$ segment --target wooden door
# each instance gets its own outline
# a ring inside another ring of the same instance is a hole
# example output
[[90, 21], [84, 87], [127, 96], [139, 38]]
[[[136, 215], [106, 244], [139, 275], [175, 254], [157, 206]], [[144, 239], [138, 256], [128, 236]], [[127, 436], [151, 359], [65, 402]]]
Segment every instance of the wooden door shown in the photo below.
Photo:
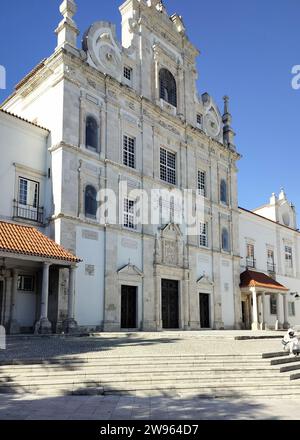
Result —
[[133, 329], [137, 328], [137, 287], [133, 286], [127, 286], [123, 285], [121, 291], [121, 329]]
[[201, 328], [210, 328], [210, 295], [205, 293], [200, 293], [200, 322]]
[[164, 329], [174, 329], [179, 328], [179, 306], [178, 281], [171, 280], [167, 280], [163, 279], [162, 282], [162, 321]]

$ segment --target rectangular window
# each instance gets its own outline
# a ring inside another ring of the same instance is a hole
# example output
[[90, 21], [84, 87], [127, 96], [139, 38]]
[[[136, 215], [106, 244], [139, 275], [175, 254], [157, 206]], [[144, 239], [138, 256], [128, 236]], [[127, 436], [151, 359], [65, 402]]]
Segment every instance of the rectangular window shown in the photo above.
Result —
[[198, 193], [204, 197], [206, 197], [206, 172], [204, 171], [200, 171], [199, 169], [198, 174]]
[[18, 277], [18, 290], [28, 292], [33, 292], [34, 290], [34, 278], [33, 276], [21, 275], [19, 276]]
[[202, 128], [202, 115], [201, 114], [197, 114], [197, 125]]
[[124, 135], [123, 140], [123, 164], [131, 168], [135, 168], [135, 142], [136, 144], [135, 138], [130, 137], [126, 135]]
[[288, 268], [292, 268], [293, 266], [293, 256], [292, 247], [288, 246], [285, 246], [285, 257], [286, 265]]
[[293, 302], [288, 302], [288, 315], [291, 316], [295, 316], [295, 303]]
[[273, 273], [273, 272], [275, 273], [274, 253], [275, 252], [271, 249], [268, 249], [267, 252], [267, 261], [268, 271]]
[[277, 297], [275, 295], [271, 295], [270, 298], [270, 314], [273, 315], [277, 315]]
[[135, 205], [135, 201], [127, 198], [124, 199], [123, 222], [123, 226], [128, 228], [131, 229], [136, 229], [136, 224]]
[[202, 223], [201, 221], [200, 225], [199, 242], [200, 246], [208, 247], [208, 233], [207, 235], [208, 230], [207, 223]]
[[164, 181], [174, 185], [176, 184], [176, 154], [166, 150], [167, 149], [161, 148], [160, 151], [160, 178]]
[[19, 180], [19, 187], [18, 200], [19, 204], [25, 206], [29, 206], [33, 208], [37, 208], [39, 203], [39, 183], [22, 177], [20, 177]]
[[132, 69], [130, 67], [126, 66], [124, 66], [124, 78], [129, 81], [131, 81], [132, 77]]
[[254, 245], [250, 243], [247, 243], [246, 248], [246, 263], [247, 267], [254, 268], [255, 268], [254, 248]]

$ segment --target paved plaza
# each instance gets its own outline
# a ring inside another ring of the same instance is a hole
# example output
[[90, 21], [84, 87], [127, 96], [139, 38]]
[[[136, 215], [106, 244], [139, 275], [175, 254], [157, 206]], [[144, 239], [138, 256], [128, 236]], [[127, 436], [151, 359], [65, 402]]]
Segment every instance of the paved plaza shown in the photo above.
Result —
[[171, 398], [157, 397], [90, 396], [45, 397], [39, 396], [20, 396], [0, 395], [0, 420], [114, 420], [219, 420], [290, 420], [295, 419], [300, 421], [300, 399], [260, 399], [256, 398], [246, 399], [200, 399], [194, 396], [175, 395]]

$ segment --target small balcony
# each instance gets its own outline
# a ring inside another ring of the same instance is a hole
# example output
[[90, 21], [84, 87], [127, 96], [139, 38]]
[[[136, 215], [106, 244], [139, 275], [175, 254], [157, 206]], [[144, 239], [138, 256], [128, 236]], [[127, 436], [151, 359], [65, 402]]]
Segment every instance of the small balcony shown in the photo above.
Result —
[[246, 257], [246, 265], [247, 269], [254, 269], [256, 266], [256, 259], [253, 258], [255, 257]]
[[275, 274], [276, 272], [276, 266], [275, 264], [271, 262], [267, 262], [267, 269], [270, 274]]
[[16, 201], [14, 201], [13, 210], [13, 214], [14, 218], [16, 218], [30, 221], [42, 224], [44, 221], [44, 208], [42, 207], [36, 207], [29, 205], [23, 205]]

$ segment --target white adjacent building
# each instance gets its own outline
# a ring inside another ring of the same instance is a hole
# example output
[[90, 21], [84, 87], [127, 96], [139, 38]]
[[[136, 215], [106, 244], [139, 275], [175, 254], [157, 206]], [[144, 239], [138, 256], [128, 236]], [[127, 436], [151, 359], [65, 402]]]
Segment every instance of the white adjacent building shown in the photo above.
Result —
[[[135, 329], [145, 330], [223, 328], [262, 328], [297, 324], [298, 305], [296, 292], [300, 292], [299, 236], [294, 208], [289, 205], [284, 194], [272, 197], [271, 204], [252, 212], [239, 208], [237, 193], [237, 162], [240, 158], [235, 146], [227, 96], [222, 114], [210, 94], [199, 95], [196, 88], [198, 51], [187, 37], [182, 17], [176, 14], [169, 16], [162, 2], [157, 0], [127, 0], [120, 8], [122, 19], [122, 44], [117, 40], [115, 26], [102, 20], [94, 23], [83, 36], [82, 48], [77, 45], [78, 30], [73, 18], [77, 8], [73, 0], [64, 0], [60, 8], [63, 18], [56, 31], [58, 39], [56, 50], [17, 85], [14, 93], [3, 103], [0, 115], [0, 147], [3, 160], [0, 164], [0, 183], [10, 188], [11, 195], [2, 194], [0, 201], [0, 220], [36, 226], [79, 259], [76, 271], [71, 256], [70, 264], [55, 271], [53, 287], [49, 291], [49, 319], [53, 331], [59, 331], [66, 325], [68, 330], [79, 328], [112, 331]], [[176, 221], [182, 210], [168, 195], [168, 190], [191, 189], [204, 197], [203, 217], [195, 234], [188, 234], [185, 226]], [[137, 221], [139, 201], [138, 189], [150, 193], [152, 189], [165, 191], [152, 211], [158, 216], [156, 222], [141, 223]], [[22, 322], [22, 312], [12, 328], [27, 329], [35, 327], [41, 305], [39, 286], [36, 282], [32, 291], [31, 315]], [[104, 190], [112, 190], [118, 200], [117, 223], [106, 212], [104, 221], [99, 221], [99, 210], [106, 200], [98, 196]], [[10, 309], [6, 307], [1, 320], [5, 325], [12, 320]], [[3, 286], [2, 302], [11, 296], [11, 288]], [[121, 193], [120, 182], [127, 182], [127, 193]], [[47, 325], [37, 327], [37, 332], [50, 331]], [[21, 289], [16, 302], [24, 301]], [[20, 142], [25, 146], [20, 154]], [[37, 125], [48, 127], [48, 132]]]

